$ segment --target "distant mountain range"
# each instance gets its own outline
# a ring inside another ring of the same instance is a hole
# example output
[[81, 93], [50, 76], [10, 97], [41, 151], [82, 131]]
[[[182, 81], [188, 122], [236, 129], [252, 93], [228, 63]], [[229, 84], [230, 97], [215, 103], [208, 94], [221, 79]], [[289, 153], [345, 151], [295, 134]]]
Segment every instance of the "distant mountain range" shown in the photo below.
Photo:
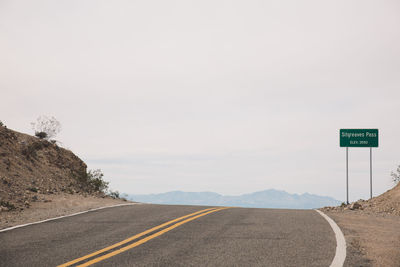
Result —
[[340, 204], [340, 201], [330, 197], [316, 195], [305, 193], [300, 195], [298, 194], [290, 194], [284, 191], [271, 189], [267, 190], [236, 196], [225, 196], [212, 192], [191, 192], [173, 191], [165, 193], [142, 195], [126, 195], [129, 200], [147, 203], [160, 204], [196, 205], [221, 206], [249, 207], [252, 208], [269, 208], [292, 209], [309, 209], [318, 208], [326, 206], [335, 206]]

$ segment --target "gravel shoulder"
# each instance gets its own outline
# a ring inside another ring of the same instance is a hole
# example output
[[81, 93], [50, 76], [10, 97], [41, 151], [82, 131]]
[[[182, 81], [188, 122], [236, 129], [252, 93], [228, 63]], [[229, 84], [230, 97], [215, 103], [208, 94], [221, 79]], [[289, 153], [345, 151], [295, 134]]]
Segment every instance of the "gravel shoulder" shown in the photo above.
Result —
[[323, 211], [337, 223], [345, 235], [347, 246], [347, 258], [344, 266], [388, 266], [399, 266], [400, 260], [400, 216], [388, 214], [368, 212], [361, 210], [342, 210], [338, 211]]
[[39, 194], [38, 197], [39, 201], [31, 203], [29, 208], [26, 208], [21, 211], [0, 211], [0, 229], [2, 229], [14, 226], [38, 221], [88, 210], [101, 207], [125, 203], [128, 202], [121, 199], [115, 199], [108, 197], [85, 196], [77, 194], [62, 194], [44, 195]]

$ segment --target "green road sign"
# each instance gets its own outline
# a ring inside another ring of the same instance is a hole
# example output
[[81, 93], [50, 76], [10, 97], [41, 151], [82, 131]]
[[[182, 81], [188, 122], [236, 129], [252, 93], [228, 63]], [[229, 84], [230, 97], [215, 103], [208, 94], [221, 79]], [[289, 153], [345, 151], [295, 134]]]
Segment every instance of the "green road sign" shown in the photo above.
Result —
[[340, 147], [378, 147], [378, 129], [340, 129]]

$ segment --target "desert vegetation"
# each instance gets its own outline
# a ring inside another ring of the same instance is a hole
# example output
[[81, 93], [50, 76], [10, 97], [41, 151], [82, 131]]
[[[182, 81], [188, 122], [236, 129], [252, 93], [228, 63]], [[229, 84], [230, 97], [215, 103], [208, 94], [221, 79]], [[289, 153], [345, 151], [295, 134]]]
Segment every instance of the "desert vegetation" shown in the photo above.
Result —
[[393, 172], [392, 170], [391, 175], [393, 183], [398, 184], [400, 181], [400, 164], [397, 168], [396, 172]]
[[52, 139], [61, 131], [61, 123], [54, 117], [53, 116], [49, 117], [42, 115], [37, 118], [36, 122], [32, 122], [31, 125], [34, 132], [35, 136], [41, 139], [51, 140]]
[[90, 170], [86, 172], [81, 174], [78, 178], [79, 182], [81, 182], [86, 188], [89, 192], [101, 192], [106, 193], [108, 188], [109, 182], [107, 182], [103, 179], [104, 175], [100, 169], [95, 169], [97, 170]]

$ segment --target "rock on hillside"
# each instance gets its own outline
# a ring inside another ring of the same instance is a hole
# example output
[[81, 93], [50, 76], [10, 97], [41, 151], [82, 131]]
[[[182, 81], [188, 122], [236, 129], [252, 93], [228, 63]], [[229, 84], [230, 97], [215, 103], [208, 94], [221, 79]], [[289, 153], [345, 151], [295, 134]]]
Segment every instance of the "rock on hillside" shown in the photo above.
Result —
[[31, 201], [40, 201], [40, 197], [44, 194], [53, 194], [58, 192], [75, 193], [81, 193], [102, 194], [93, 192], [85, 182], [87, 165], [70, 151], [60, 147], [48, 141], [39, 139], [35, 137], [8, 129], [5, 127], [0, 127], [0, 210], [21, 210], [29, 206]]

